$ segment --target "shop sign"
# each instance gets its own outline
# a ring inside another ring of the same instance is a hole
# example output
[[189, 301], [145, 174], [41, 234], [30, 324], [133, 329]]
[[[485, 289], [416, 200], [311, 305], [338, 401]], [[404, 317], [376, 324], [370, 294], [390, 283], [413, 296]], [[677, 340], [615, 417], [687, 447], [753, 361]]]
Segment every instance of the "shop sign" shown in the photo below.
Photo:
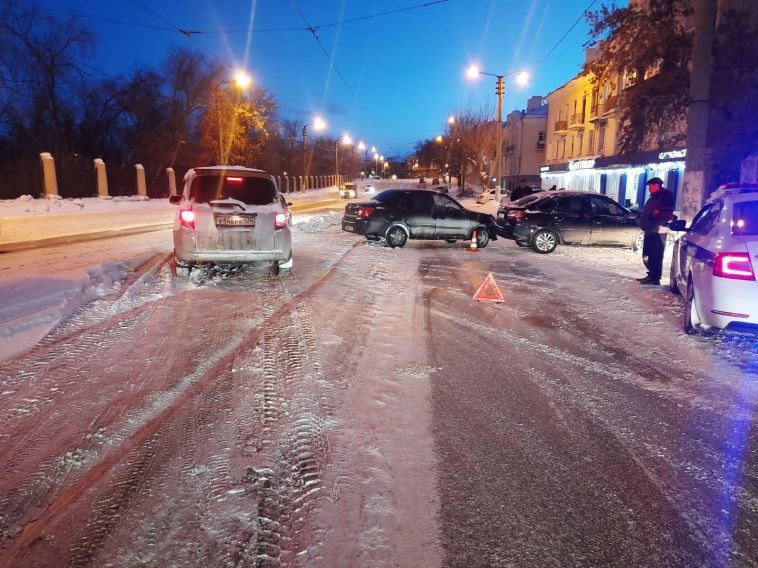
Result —
[[595, 159], [585, 159], [581, 160], [574, 160], [569, 162], [568, 167], [569, 171], [572, 171], [584, 169], [591, 169], [595, 167]]
[[685, 149], [680, 149], [676, 150], [666, 151], [658, 153], [658, 159], [662, 161], [667, 160], [673, 160], [686, 158], [687, 150]]

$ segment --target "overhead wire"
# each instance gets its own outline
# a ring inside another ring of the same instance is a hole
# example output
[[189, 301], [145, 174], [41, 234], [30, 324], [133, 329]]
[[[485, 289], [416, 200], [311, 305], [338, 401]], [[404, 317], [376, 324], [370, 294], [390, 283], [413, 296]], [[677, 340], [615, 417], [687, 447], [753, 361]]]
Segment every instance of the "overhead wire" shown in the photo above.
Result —
[[298, 32], [316, 30], [357, 22], [427, 7], [447, 2], [451, 0], [437, 0], [405, 7], [366, 15], [314, 26], [296, 27], [281, 27], [221, 30], [187, 30], [174, 25], [154, 11], [136, 0], [131, 0], [138, 6], [166, 24], [165, 27], [98, 16], [67, 10], [61, 10], [53, 8], [41, 8], [45, 12], [57, 13], [87, 19], [155, 30], [159, 31], [178, 32], [187, 37], [195, 35], [231, 34], [246, 33], [269, 33]]
[[307, 30], [311, 33], [337, 75], [338, 75], [352, 96], [356, 96], [352, 86], [347, 81], [339, 69], [331, 56], [321, 41], [316, 32], [316, 28], [312, 27], [302, 13], [294, 0], [291, 0], [293, 8], [306, 25]]
[[556, 43], [539, 62], [536, 66], [535, 70], [540, 68], [545, 61], [558, 47], [578, 24], [583, 20], [585, 16], [590, 10], [597, 0], [592, 0], [592, 1], [576, 20]]

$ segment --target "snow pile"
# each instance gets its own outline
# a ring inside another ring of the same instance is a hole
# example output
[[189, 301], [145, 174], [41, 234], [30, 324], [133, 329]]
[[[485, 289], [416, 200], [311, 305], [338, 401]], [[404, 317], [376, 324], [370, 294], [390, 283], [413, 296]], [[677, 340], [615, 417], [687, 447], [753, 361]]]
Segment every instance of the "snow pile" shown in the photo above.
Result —
[[324, 214], [314, 215], [298, 215], [293, 218], [293, 228], [296, 232], [307, 233], [319, 233], [334, 227], [341, 227], [342, 213], [332, 211]]
[[[169, 258], [172, 248], [171, 232], [169, 229], [108, 239], [71, 243], [64, 246], [23, 250], [0, 256], [0, 361], [25, 352], [83, 305], [106, 296], [128, 294], [127, 280], [135, 271], [157, 269], [156, 263]], [[35, 200], [25, 196], [12, 201], [0, 201], [0, 235], [8, 218], [6, 214], [12, 211], [22, 219], [29, 239], [48, 237], [49, 220], [54, 217], [65, 219], [70, 234], [81, 233], [80, 224], [86, 219], [76, 212], [91, 210], [109, 220], [108, 230], [117, 230], [130, 213], [144, 219], [160, 220], [168, 210], [169, 221], [176, 210], [166, 200], [145, 200], [132, 198]], [[322, 232], [339, 226], [342, 214], [330, 212], [318, 214], [295, 214], [293, 234]], [[125, 215], [113, 214], [123, 206]], [[51, 213], [65, 210], [64, 216]]]
[[149, 199], [139, 196], [104, 198], [89, 198], [63, 199], [59, 197], [40, 199], [32, 199], [28, 194], [13, 200], [0, 200], [0, 246], [52, 238], [158, 225], [168, 225], [173, 219], [175, 207], [169, 204], [167, 199]]

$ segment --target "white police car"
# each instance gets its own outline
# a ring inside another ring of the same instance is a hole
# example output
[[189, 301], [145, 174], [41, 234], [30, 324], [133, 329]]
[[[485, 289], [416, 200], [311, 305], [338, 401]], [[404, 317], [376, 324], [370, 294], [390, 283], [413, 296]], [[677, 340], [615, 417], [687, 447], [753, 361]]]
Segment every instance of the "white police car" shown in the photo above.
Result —
[[673, 292], [685, 294], [684, 330], [689, 333], [719, 329], [741, 330], [758, 332], [758, 282], [755, 277], [758, 266], [758, 185], [728, 184], [718, 188], [695, 217], [690, 227], [685, 227], [685, 221], [675, 221], [669, 224], [672, 230], [686, 232], [674, 242], [669, 286]]

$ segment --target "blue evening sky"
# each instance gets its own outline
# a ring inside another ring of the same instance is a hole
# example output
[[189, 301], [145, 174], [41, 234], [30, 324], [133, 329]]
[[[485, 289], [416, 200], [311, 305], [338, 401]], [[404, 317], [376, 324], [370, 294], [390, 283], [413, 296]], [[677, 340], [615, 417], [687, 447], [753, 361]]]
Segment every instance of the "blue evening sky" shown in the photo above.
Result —
[[[437, 3], [432, 0], [115, 0], [100, 3], [89, 0], [38, 0], [37, 5], [57, 16], [68, 11], [86, 15], [99, 40], [91, 66], [111, 74], [125, 73], [139, 65], [158, 66], [173, 45], [194, 48], [221, 58], [226, 65], [247, 67], [256, 82], [276, 95], [284, 118], [306, 120], [319, 113], [329, 124], [328, 135], [339, 136], [346, 132], [386, 155], [401, 156], [412, 152], [415, 142], [441, 134], [451, 111], [469, 105], [476, 109], [487, 103], [495, 110], [495, 78], [482, 76], [476, 83], [465, 78], [464, 69], [472, 62], [479, 62], [482, 70], [501, 75], [522, 68], [531, 69], [532, 81], [526, 89], [507, 82], [503, 113], [523, 108], [529, 95], [546, 95], [579, 72], [588, 28], [584, 19], [558, 44], [559, 40], [589, 6], [598, 10], [603, 0], [448, 0]], [[204, 32], [188, 38], [171, 28]], [[352, 22], [346, 20], [397, 10], [393, 13]], [[320, 45], [306, 27], [316, 27]]]

